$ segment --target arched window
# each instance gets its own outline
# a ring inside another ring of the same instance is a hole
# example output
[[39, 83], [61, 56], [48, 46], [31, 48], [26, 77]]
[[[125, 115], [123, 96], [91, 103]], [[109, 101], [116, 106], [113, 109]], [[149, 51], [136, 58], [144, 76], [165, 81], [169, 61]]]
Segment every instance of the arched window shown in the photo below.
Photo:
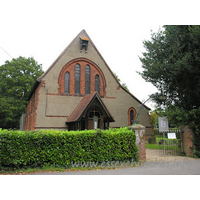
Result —
[[88, 65], [86, 65], [85, 72], [85, 94], [90, 94], [90, 66]]
[[134, 121], [134, 113], [132, 109], [130, 112], [130, 124], [132, 125]]
[[99, 75], [96, 75], [95, 78], [95, 91], [97, 91], [99, 93], [100, 92], [99, 87]]
[[75, 94], [80, 94], [80, 66], [81, 65], [77, 64], [75, 66]]
[[136, 112], [134, 108], [130, 108], [128, 112], [128, 121], [129, 119], [128, 124], [129, 126], [133, 124], [135, 120]]
[[70, 93], [69, 89], [70, 83], [70, 76], [69, 72], [66, 72], [65, 75], [65, 93]]

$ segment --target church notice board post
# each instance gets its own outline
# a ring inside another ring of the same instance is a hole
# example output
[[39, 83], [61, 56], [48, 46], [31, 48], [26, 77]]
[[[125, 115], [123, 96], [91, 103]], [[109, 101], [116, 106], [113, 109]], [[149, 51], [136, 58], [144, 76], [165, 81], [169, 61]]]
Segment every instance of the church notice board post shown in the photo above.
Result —
[[159, 127], [159, 132], [169, 132], [169, 128], [168, 121], [167, 117], [158, 117]]
[[163, 132], [164, 144], [164, 155], [165, 153], [165, 132], [169, 132], [169, 126], [167, 117], [158, 117], [159, 128], [159, 132]]

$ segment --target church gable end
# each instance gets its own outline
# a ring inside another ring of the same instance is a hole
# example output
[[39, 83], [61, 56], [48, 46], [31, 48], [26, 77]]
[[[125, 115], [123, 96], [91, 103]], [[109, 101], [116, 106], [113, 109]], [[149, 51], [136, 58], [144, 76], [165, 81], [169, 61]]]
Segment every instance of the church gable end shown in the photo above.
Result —
[[[142, 103], [133, 95], [122, 87], [86, 32], [85, 30], [82, 30], [69, 45], [59, 56], [42, 76], [38, 78], [31, 91], [29, 98], [29, 101], [36, 91], [38, 86], [43, 83], [42, 87], [38, 94], [39, 94], [37, 101], [37, 110], [35, 110], [34, 118], [35, 122], [30, 125], [31, 119], [29, 114], [29, 120], [27, 120], [26, 128], [31, 127], [30, 129], [65, 129], [63, 130], [102, 128], [115, 127], [122, 127], [130, 125], [133, 122], [138, 109], [138, 105]], [[144, 107], [144, 111], [141, 115], [141, 123], [147, 127], [150, 126], [147, 114], [148, 107]], [[28, 110], [31, 104], [31, 100], [29, 104]]]

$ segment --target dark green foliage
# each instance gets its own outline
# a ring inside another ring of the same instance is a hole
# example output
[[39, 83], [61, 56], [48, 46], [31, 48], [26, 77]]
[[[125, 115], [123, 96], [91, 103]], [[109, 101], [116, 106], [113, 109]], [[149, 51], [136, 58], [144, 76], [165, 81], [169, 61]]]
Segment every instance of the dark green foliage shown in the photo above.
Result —
[[42, 75], [43, 71], [41, 66], [32, 58], [28, 58], [20, 57], [16, 59], [12, 59], [12, 61], [6, 61], [4, 65], [0, 66], [0, 128], [4, 128], [8, 129], [10, 128], [14, 129], [19, 127], [19, 121], [20, 117], [25, 111], [27, 104], [28, 104], [27, 99], [33, 85], [38, 77]]
[[[146, 81], [150, 82], [157, 87], [159, 91], [167, 95], [167, 99], [165, 100], [165, 104], [178, 106], [183, 108], [186, 110], [190, 110], [196, 107], [200, 107], [200, 100], [199, 102], [200, 94], [200, 67], [199, 63], [200, 59], [200, 26], [192, 26], [186, 25], [182, 26], [178, 25], [168, 25], [163, 27], [166, 29], [164, 31], [160, 30], [156, 33], [152, 33], [151, 41], [144, 41], [144, 46], [148, 52], [143, 52], [143, 57], [139, 59], [142, 61], [143, 72], [139, 74], [141, 74]], [[158, 103], [162, 103], [158, 99]]]
[[[186, 125], [190, 125], [193, 129], [195, 134], [200, 134], [200, 127], [199, 123], [200, 117], [200, 49], [200, 25], [164, 25], [164, 31], [160, 30], [156, 33], [153, 33], [151, 37], [151, 41], [144, 41], [144, 46], [146, 50], [140, 59], [142, 63], [143, 72], [140, 74], [145, 80], [152, 83], [158, 89], [160, 93], [166, 95], [166, 100], [160, 100], [157, 94], [152, 95], [159, 106], [165, 111], [160, 113], [160, 116], [164, 115], [168, 117], [169, 121], [173, 126]], [[200, 145], [195, 147], [200, 150]], [[198, 145], [198, 142], [194, 143]]]
[[52, 165], [69, 166], [73, 162], [92, 162], [115, 161], [130, 160], [132, 159], [137, 160], [138, 156], [138, 148], [135, 143], [136, 139], [135, 133], [127, 128], [121, 128], [119, 129], [107, 130], [103, 131], [103, 130], [67, 131], [57, 131], [53, 130], [49, 131], [44, 130], [40, 131], [18, 131], [0, 130], [0, 165], [3, 167], [13, 167], [17, 168], [22, 167], [41, 167], [47, 165]]
[[151, 124], [152, 124], [154, 128], [158, 127], [158, 116], [155, 110], [151, 112], [150, 113]]
[[192, 140], [194, 144], [195, 148], [194, 146], [193, 152], [193, 156], [196, 157], [200, 158], [200, 134], [194, 134], [194, 138]]

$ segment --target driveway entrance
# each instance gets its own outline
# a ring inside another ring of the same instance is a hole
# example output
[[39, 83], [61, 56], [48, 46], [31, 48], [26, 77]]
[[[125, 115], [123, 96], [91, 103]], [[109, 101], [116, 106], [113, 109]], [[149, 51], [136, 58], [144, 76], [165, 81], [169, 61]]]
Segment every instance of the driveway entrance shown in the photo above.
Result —
[[181, 156], [166, 154], [164, 156], [160, 150], [156, 149], [146, 149], [146, 162], [150, 162], [161, 161], [166, 162], [171, 161], [169, 162], [178, 161], [183, 161], [187, 159], [189, 161], [194, 161], [197, 159], [183, 156]]
[[168, 132], [159, 132], [156, 134], [154, 134], [155, 138], [155, 144], [157, 145], [156, 148], [161, 150], [160, 151], [159, 153], [165, 155], [172, 155], [176, 156], [180, 155], [184, 155], [183, 142], [182, 136], [179, 130], [171, 130]]

